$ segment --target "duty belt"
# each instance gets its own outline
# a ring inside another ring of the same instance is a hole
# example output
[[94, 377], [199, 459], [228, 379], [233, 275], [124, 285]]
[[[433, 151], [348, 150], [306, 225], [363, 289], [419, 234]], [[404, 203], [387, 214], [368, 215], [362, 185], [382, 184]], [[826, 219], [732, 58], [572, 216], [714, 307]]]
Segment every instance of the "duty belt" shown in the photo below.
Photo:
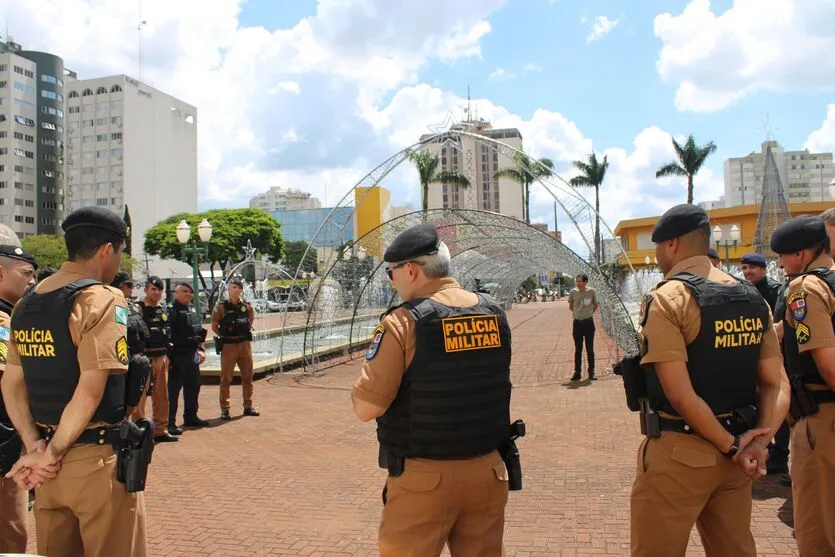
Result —
[[245, 337], [236, 337], [232, 338], [226, 337], [221, 337], [224, 345], [232, 344], [236, 344], [248, 341], [249, 339]]
[[[754, 423], [750, 424], [733, 413], [727, 413], [715, 416], [717, 420], [728, 432], [734, 435], [740, 435], [753, 428]], [[695, 430], [682, 419], [672, 419], [659, 416], [659, 426], [661, 431], [669, 431], [687, 434], [695, 434]]]
[[811, 397], [815, 402], [819, 404], [830, 403], [835, 402], [835, 394], [832, 390], [828, 390], [814, 391], [810, 390], [809, 393]]
[[144, 350], [144, 354], [150, 357], [157, 357], [167, 355], [168, 351], [167, 347], [156, 347], [154, 348], [147, 348]]
[[[108, 425], [99, 427], [86, 429], [83, 431], [75, 442], [75, 444], [108, 445], [116, 445], [121, 442], [119, 425]], [[57, 429], [51, 426], [40, 426], [39, 424], [38, 429], [41, 437], [48, 442], [49, 442]]]

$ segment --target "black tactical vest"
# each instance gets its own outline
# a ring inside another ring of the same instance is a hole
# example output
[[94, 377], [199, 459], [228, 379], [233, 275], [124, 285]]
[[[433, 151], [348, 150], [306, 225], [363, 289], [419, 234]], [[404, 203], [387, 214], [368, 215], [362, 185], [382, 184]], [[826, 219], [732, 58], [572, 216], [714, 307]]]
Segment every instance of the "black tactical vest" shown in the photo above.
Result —
[[510, 328], [503, 310], [486, 296], [479, 294], [479, 304], [471, 307], [449, 307], [428, 299], [407, 302], [401, 306], [408, 308], [415, 321], [416, 349], [414, 358], [403, 376], [397, 396], [384, 415], [377, 419], [377, 434], [381, 447], [402, 457], [438, 459], [464, 459], [487, 454], [499, 447], [508, 436], [509, 426], [511, 338]]
[[224, 311], [224, 315], [219, 324], [219, 329], [223, 338], [239, 338], [248, 336], [250, 332], [250, 324], [247, 304], [242, 302], [239, 304], [234, 304], [227, 300], [223, 302]]
[[168, 322], [169, 317], [165, 307], [163, 305], [153, 306], [145, 305], [143, 301], [139, 303], [142, 313], [142, 317], [148, 328], [150, 334], [145, 353], [150, 356], [155, 356], [167, 354], [168, 345], [170, 340], [170, 326]]
[[[80, 370], [77, 358], [77, 348], [72, 339], [68, 325], [68, 319], [73, 307], [75, 299], [82, 290], [100, 283], [92, 279], [80, 279], [52, 292], [41, 294], [31, 290], [20, 300], [12, 320], [12, 334], [21, 362], [31, 412], [35, 421], [47, 425], [57, 425], [65, 408], [72, 398], [79, 380]], [[126, 373], [109, 376], [105, 386], [103, 396], [90, 422], [118, 423], [125, 418]]]
[[175, 353], [191, 353], [196, 350], [203, 339], [203, 330], [201, 316], [190, 306], [184, 306], [175, 301], [170, 305], [169, 312], [171, 324], [171, 340]]
[[146, 324], [137, 308], [135, 303], [128, 302], [128, 314], [127, 333], [126, 338], [131, 355], [144, 354], [150, 333]]
[[[815, 364], [812, 354], [808, 351], [800, 354], [796, 334], [796, 328], [790, 326], [787, 319], [784, 324], [783, 347], [786, 370], [789, 375], [801, 378], [804, 383], [809, 384], [827, 385], [826, 381], [822, 378]], [[820, 268], [810, 270], [797, 276], [807, 275], [811, 274], [817, 276], [827, 284], [834, 294], [835, 292], [835, 272], [829, 269]], [[832, 325], [835, 330], [835, 314], [832, 314]]]
[[[681, 273], [669, 279], [683, 282], [691, 291], [700, 309], [701, 325], [699, 333], [693, 342], [687, 346], [687, 365], [689, 376], [696, 394], [704, 400], [716, 415], [756, 404], [756, 377], [762, 337], [768, 326], [770, 311], [768, 305], [753, 285], [746, 281], [740, 281], [734, 284], [725, 284], [687, 273]], [[674, 415], [679, 415], [667, 398], [653, 369], [647, 373], [647, 390], [652, 408]]]
[[[10, 330], [0, 332], [0, 334], [10, 338], [0, 338], [0, 344], [4, 344], [6, 346], [0, 346], [0, 360], [4, 365], [6, 362], [8, 346], [11, 340], [10, 337]], [[12, 426], [11, 421], [7, 413], [1, 391], [0, 394], [0, 423], [10, 427]], [[13, 310], [13, 305], [0, 297], [0, 311], [10, 318]]]

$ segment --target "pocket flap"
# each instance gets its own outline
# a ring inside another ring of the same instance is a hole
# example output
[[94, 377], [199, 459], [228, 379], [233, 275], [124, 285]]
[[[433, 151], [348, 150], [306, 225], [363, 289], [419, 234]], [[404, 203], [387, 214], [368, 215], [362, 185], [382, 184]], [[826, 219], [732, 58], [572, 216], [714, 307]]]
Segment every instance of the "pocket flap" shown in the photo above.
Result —
[[398, 484], [405, 489], [416, 492], [423, 492], [430, 491], [436, 488], [440, 482], [441, 476], [439, 472], [419, 471], [405, 471], [398, 480]]
[[492, 467], [497, 479], [501, 481], [509, 481], [509, 475], [505, 466], [504, 462], [500, 462], [493, 465]]
[[693, 468], [700, 468], [714, 466], [716, 463], [716, 455], [708, 452], [678, 447], [673, 447], [671, 454], [672, 460]]

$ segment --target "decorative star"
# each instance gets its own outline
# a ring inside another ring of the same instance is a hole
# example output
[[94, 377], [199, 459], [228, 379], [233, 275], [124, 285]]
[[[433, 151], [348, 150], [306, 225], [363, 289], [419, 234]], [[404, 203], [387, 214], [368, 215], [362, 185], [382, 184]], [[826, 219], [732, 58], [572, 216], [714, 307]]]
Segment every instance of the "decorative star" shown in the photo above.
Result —
[[251, 239], [250, 241], [248, 238], [246, 247], [242, 248], [245, 254], [245, 260], [253, 260], [254, 258], [254, 254], [256, 250], [251, 244]]
[[450, 109], [447, 113], [442, 123], [428, 126], [428, 129], [433, 133], [437, 134], [442, 133], [450, 129], [455, 120], [452, 110]]

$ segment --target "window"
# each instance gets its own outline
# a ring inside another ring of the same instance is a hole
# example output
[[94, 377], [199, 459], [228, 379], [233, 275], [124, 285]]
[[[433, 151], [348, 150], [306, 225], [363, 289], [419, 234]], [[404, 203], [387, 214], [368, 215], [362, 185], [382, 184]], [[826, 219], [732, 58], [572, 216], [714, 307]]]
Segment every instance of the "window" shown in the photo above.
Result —
[[56, 125], [56, 129], [59, 134], [63, 134], [64, 133], [64, 129], [63, 126], [59, 125]]
[[55, 155], [49, 154], [46, 154], [42, 155], [43, 160], [49, 162], [57, 162], [57, 158]]
[[56, 115], [60, 118], [64, 118], [64, 114], [63, 110], [59, 109], [56, 109]]
[[[6, 138], [7, 136], [7, 132], [5, 131], [0, 131], [0, 138]], [[17, 132], [15, 132], [15, 135], [17, 135]]]
[[109, 103], [105, 101], [106, 102], [102, 102], [96, 103], [96, 112], [98, 113], [102, 113], [107, 112], [108, 106]]
[[97, 182], [96, 185], [96, 189], [99, 190], [104, 190], [108, 188], [107, 182]]
[[108, 156], [108, 151], [106, 150], [97, 150], [96, 153], [96, 158], [104, 158]]
[[94, 168], [92, 167], [84, 167], [82, 170], [82, 175], [93, 175], [94, 171]]
[[107, 206], [108, 199], [106, 198], [97, 198], [96, 201], [96, 205], [99, 206]]
[[54, 76], [47, 74], [41, 74], [41, 80], [44, 82], [48, 83], [57, 84], [57, 80]]
[[42, 89], [41, 92], [41, 96], [47, 98], [55, 100], [58, 100], [58, 96], [55, 92], [44, 89]]
[[15, 121], [20, 124], [32, 127], [36, 126], [34, 120], [18, 115], [15, 116]]
[[81, 109], [81, 107], [79, 106], [71, 106], [68, 108], [68, 112], [71, 114], [75, 114], [80, 113]]
[[25, 200], [25, 207], [34, 207], [34, 201], [32, 200]]
[[54, 171], [48, 170], [44, 170], [43, 172], [43, 176], [51, 178], [54, 178], [55, 176], [55, 175]]
[[121, 124], [122, 122], [122, 117], [120, 116], [114, 116], [112, 117], [111, 118], [111, 124]]
[[27, 216], [26, 218], [25, 216], [25, 222], [28, 224], [34, 224], [34, 217]]
[[110, 102], [110, 106], [111, 110], [120, 109], [122, 105], [122, 101], [118, 100]]
[[121, 159], [122, 155], [122, 149], [112, 149], [110, 152], [111, 157], [116, 157], [120, 159]]
[[99, 134], [96, 136], [96, 140], [99, 142], [104, 142], [108, 141], [108, 134]]
[[5, 155], [8, 153], [8, 149], [4, 147], [0, 147], [0, 155]]
[[[14, 184], [14, 188], [22, 190], [24, 186], [23, 182], [15, 182]], [[22, 200], [16, 200], [16, 205], [23, 205]]]
[[91, 89], [87, 88], [82, 91], [82, 97], [91, 96], [93, 95], [93, 91]]
[[13, 85], [14, 89], [20, 90], [22, 91], [25, 89], [23, 83], [16, 81], [14, 81]]
[[83, 136], [82, 139], [82, 144], [91, 144], [93, 141], [93, 136], [91, 135], [87, 135], [89, 136]]
[[110, 91], [111, 93], [120, 92], [122, 91], [122, 89], [119, 85], [115, 85], [111, 87]]
[[8, 71], [8, 68], [6, 64], [0, 64], [0, 72], [3, 72]]
[[6, 181], [0, 181], [0, 189], [6, 189], [8, 186]]
[[97, 88], [96, 92], [97, 96], [99, 94], [105, 94], [108, 92], [106, 88], [104, 87], [99, 87], [100, 88]]
[[96, 126], [106, 126], [108, 121], [107, 122], [107, 118], [97, 118], [96, 121]]
[[18, 98], [16, 98], [12, 101], [22, 109], [28, 111], [35, 111], [35, 104]]
[[86, 128], [87, 127], [93, 127], [94, 125], [94, 120], [92, 119], [85, 119], [87, 120], [82, 120], [82, 126]]
[[42, 145], [49, 146], [56, 146], [58, 142], [54, 139], [44, 137], [41, 141]]
[[68, 98], [78, 98], [79, 96], [77, 92], [75, 91], [71, 91], [68, 96]]
[[5, 81], [0, 81], [0, 88], [6, 88], [7, 86], [7, 81], [3, 80]]
[[111, 134], [111, 139], [114, 140], [121, 140], [122, 138], [122, 133], [120, 132], [116, 132]]
[[40, 126], [44, 129], [52, 130], [56, 130], [56, 125], [48, 122], [42, 122]]

